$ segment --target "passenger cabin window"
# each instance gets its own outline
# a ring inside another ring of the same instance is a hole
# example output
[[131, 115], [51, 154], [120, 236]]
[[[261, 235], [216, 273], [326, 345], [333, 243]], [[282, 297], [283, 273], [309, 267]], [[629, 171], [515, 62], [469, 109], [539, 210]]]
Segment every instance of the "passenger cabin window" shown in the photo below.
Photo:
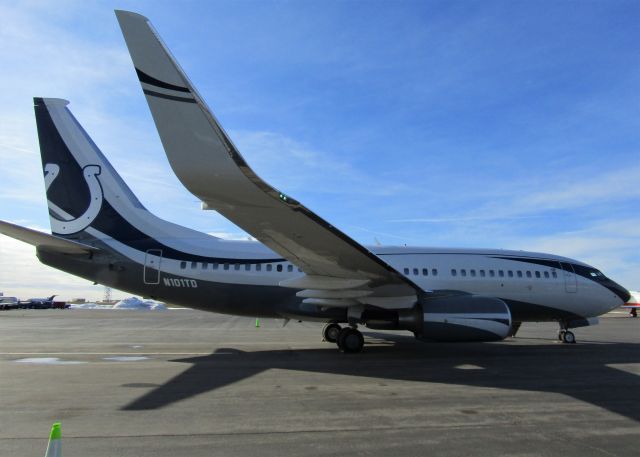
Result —
[[203, 262], [201, 265], [202, 269], [205, 270], [207, 269], [208, 265], [208, 264]]
[[535, 271], [535, 277], [537, 278], [541, 278], [541, 275], [539, 271]]
[[271, 270], [272, 272], [272, 264], [267, 264], [266, 266], [266, 270], [270, 272]]
[[457, 272], [456, 269], [451, 269], [451, 275], [453, 276], [457, 276]]
[[245, 264], [245, 269], [246, 271], [250, 271], [251, 267], [251, 265], [249, 264]]
[[513, 271], [509, 270], [508, 273], [508, 277], [512, 278], [514, 275], [513, 276]]
[[432, 276], [437, 276], [438, 272], [438, 270], [436, 269], [432, 269]]
[[466, 271], [465, 269], [461, 269], [460, 274], [461, 272], [461, 276], [466, 277], [467, 273], [466, 275]]
[[229, 266], [231, 266], [227, 263], [223, 264], [223, 269], [225, 270], [229, 270]]
[[238, 271], [239, 269], [240, 271], [240, 264], [234, 264], [234, 270]]
[[182, 269], [186, 269], [187, 263], [186, 261], [182, 261], [181, 263], [180, 261], [180, 268]]
[[262, 267], [262, 265], [260, 264], [256, 264], [256, 271], [261, 271]]
[[219, 264], [217, 263], [213, 263], [212, 266], [213, 269], [216, 270], [219, 268]]
[[475, 269], [471, 269], [470, 272], [470, 276], [472, 277], [476, 277], [476, 271]]
[[552, 271], [552, 276], [553, 278], [557, 278], [557, 274], [556, 271]]
[[428, 276], [428, 270], [427, 268], [423, 268], [422, 271], [422, 275], [424, 276]]
[[499, 270], [498, 272], [498, 276], [500, 277], [504, 277], [504, 272], [503, 270]]
[[419, 272], [418, 268], [413, 268], [413, 275], [418, 275], [419, 273]]
[[283, 268], [282, 264], [278, 264], [277, 267], [276, 266], [278, 272], [282, 272]]
[[193, 269], [197, 268], [197, 261], [196, 263], [195, 261], [191, 263], [191, 268]]
[[404, 270], [403, 270], [405, 275], [409, 275], [409, 268], [404, 268]]
[[522, 278], [523, 276], [522, 271], [518, 270], [517, 272], [517, 276], [518, 278]]
[[287, 271], [290, 272], [294, 271], [293, 270], [293, 266], [292, 265], [288, 265], [287, 267]]
[[480, 276], [481, 277], [485, 277], [485, 270], [479, 270]]
[[491, 277], [495, 277], [495, 271], [493, 270], [489, 270], [489, 276]]
[[531, 271], [526, 271], [526, 276], [527, 278], [531, 278], [532, 276]]

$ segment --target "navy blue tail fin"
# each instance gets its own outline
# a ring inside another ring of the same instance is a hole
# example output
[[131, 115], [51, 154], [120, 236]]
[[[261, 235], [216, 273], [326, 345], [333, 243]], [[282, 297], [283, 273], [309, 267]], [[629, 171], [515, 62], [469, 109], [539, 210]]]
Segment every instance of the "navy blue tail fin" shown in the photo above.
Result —
[[130, 209], [146, 210], [124, 182], [67, 108], [68, 101], [60, 99], [46, 98], [34, 98], [34, 104], [52, 233], [57, 235], [71, 237], [83, 231], [101, 217], [103, 218], [110, 201], [117, 200], [120, 212]]

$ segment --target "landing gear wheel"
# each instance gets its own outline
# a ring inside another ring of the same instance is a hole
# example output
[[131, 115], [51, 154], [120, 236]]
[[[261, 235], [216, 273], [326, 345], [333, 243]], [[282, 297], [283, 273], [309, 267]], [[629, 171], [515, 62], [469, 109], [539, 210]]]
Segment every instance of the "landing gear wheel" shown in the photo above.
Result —
[[562, 329], [558, 332], [558, 340], [560, 341], [564, 341], [564, 335], [566, 332], [566, 330]]
[[337, 343], [340, 350], [345, 353], [360, 353], [363, 349], [364, 343], [364, 339], [360, 331], [356, 329], [349, 327], [344, 327], [340, 332], [338, 336]]
[[343, 327], [335, 323], [328, 323], [323, 327], [322, 332], [323, 340], [332, 343], [337, 343], [339, 335]]
[[565, 331], [562, 337], [562, 342], [564, 343], [571, 344], [575, 344], [576, 342], [575, 335], [570, 331]]

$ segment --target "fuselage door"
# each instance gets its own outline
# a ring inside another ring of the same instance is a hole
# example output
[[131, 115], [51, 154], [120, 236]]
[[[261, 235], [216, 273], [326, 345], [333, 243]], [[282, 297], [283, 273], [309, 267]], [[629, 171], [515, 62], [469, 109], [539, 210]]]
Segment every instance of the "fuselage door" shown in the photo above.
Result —
[[564, 262], [560, 262], [561, 268], [562, 268], [565, 285], [566, 292], [571, 293], [577, 293], [577, 279], [572, 265]]
[[158, 249], [150, 249], [146, 251], [145, 259], [145, 263], [143, 275], [143, 280], [145, 284], [159, 284], [160, 278], [160, 273], [162, 254], [162, 250]]

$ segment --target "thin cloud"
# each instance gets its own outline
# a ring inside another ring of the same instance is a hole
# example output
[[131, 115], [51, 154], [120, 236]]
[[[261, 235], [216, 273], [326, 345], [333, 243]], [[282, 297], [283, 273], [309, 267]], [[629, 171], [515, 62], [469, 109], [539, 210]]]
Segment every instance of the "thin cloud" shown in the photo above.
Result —
[[394, 195], [406, 190], [406, 185], [399, 183], [387, 182], [366, 173], [343, 158], [336, 157], [335, 152], [318, 151], [309, 145], [282, 134], [268, 131], [257, 131], [237, 130], [230, 133], [235, 143], [257, 173], [274, 186], [289, 191], [300, 189], [323, 193], [361, 194], [385, 196]]
[[555, 233], [540, 237], [523, 237], [509, 241], [510, 248], [517, 246], [522, 249], [543, 252], [550, 252], [581, 260], [601, 269], [606, 274], [630, 289], [636, 290], [640, 289], [640, 277], [637, 272], [640, 271], [640, 239], [635, 228], [640, 224], [640, 217], [628, 217], [623, 223], [608, 220], [600, 221], [581, 230], [575, 231]]
[[456, 217], [456, 216], [433, 218], [413, 218], [389, 220], [389, 222], [396, 223], [432, 223], [436, 224], [449, 223], [461, 223], [485, 221], [512, 220], [519, 220], [537, 218], [543, 216], [537, 216], [533, 215], [529, 216], [512, 216], [490, 215], [486, 215], [484, 216], [462, 216]]

